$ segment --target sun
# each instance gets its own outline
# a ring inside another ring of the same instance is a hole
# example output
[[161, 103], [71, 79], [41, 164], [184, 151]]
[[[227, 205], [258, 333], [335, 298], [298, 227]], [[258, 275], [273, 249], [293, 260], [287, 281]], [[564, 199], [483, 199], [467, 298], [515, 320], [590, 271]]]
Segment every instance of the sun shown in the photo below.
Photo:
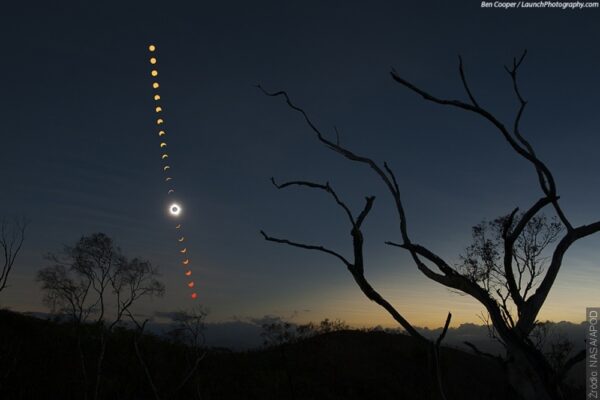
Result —
[[169, 207], [169, 213], [173, 216], [179, 216], [182, 210], [181, 206], [180, 205], [176, 203], [172, 203]]

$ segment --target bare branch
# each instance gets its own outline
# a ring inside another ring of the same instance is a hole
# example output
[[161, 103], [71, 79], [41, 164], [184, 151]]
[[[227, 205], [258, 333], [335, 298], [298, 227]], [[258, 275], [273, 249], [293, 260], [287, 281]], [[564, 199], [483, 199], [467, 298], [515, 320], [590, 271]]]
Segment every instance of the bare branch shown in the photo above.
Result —
[[504, 67], [507, 72], [511, 77], [513, 82], [513, 87], [518, 99], [521, 104], [525, 104], [527, 103], [521, 95], [518, 87], [517, 80], [517, 75], [518, 69], [522, 63], [524, 59], [527, 54], [527, 50], [525, 49], [518, 61], [513, 57], [513, 64], [512, 68]]
[[596, 233], [600, 231], [600, 221], [587, 225], [583, 225], [568, 231], [565, 236], [561, 239], [553, 253], [551, 261], [545, 276], [537, 290], [525, 303], [521, 317], [517, 323], [517, 327], [521, 332], [526, 333], [530, 332], [533, 327], [539, 312], [554, 282], [562, 264], [563, 257], [571, 245], [578, 240]]
[[399, 186], [395, 177], [395, 175], [387, 163], [388, 162], [384, 162], [384, 167], [388, 174], [391, 178], [393, 185], [393, 192], [396, 193], [400, 193]]
[[[513, 89], [520, 104], [514, 123], [513, 129], [515, 136], [518, 140], [527, 150], [533, 157], [537, 157], [532, 146], [522, 135], [520, 131], [520, 122], [527, 103], [520, 91], [517, 79], [518, 74], [518, 70], [527, 54], [527, 50], [524, 51], [519, 59], [513, 58], [513, 64], [512, 68], [505, 67], [505, 69], [510, 76], [513, 84]], [[543, 190], [546, 195], [553, 198], [552, 203], [559, 217], [568, 230], [573, 229], [572, 225], [565, 215], [560, 206], [556, 197], [556, 191], [553, 178], [549, 171], [545, 171], [537, 165], [536, 170], [538, 175], [538, 179]]]
[[502, 238], [505, 240], [511, 233], [511, 231], [516, 214], [518, 212], [519, 208], [520, 207], [516, 207], [506, 219], [504, 220], [502, 230]]
[[[447, 105], [469, 111], [477, 114], [483, 117], [493, 124], [517, 153], [532, 163], [539, 175], [543, 178], [540, 182], [542, 189], [546, 195], [555, 195], [556, 191], [553, 177], [549, 170], [543, 162], [537, 158], [535, 154], [530, 152], [526, 145], [519, 139], [516, 140], [503, 123], [498, 120], [495, 116], [485, 109], [475, 104], [469, 104], [459, 100], [455, 100], [445, 99], [434, 96], [403, 78], [398, 74], [396, 70], [392, 69], [391, 75], [394, 80], [414, 92], [422, 96], [426, 100], [442, 105]], [[515, 59], [515, 65], [517, 68], [520, 64]], [[547, 181], [548, 187], [544, 182]]]
[[13, 266], [25, 240], [25, 234], [29, 221], [24, 218], [16, 219], [9, 222], [3, 218], [0, 222], [0, 251], [3, 255], [3, 261], [0, 265], [0, 292], [7, 287], [8, 278]]
[[343, 202], [340, 199], [328, 182], [326, 184], [322, 184], [306, 181], [289, 181], [278, 185], [272, 176], [271, 181], [276, 188], [281, 189], [291, 186], [302, 186], [324, 190], [331, 195], [339, 206], [344, 210], [348, 217], [352, 225], [355, 226], [357, 222], [355, 222], [351, 212], [347, 205]]
[[360, 228], [366, 217], [372, 208], [375, 198], [375, 196], [369, 196], [365, 198], [366, 202], [364, 207], [356, 221], [355, 227]]
[[284, 97], [285, 100], [288, 106], [302, 115], [313, 132], [316, 133], [318, 140], [330, 149], [350, 160], [367, 164], [377, 173], [392, 192], [395, 188], [393, 182], [380, 167], [371, 159], [356, 154], [343, 147], [339, 143], [335, 143], [325, 138], [322, 133], [312, 121], [304, 110], [292, 103], [289, 96], [286, 91], [270, 92], [263, 89], [261, 85], [256, 86], [266, 95], [272, 97]]
[[[366, 217], [372, 208], [375, 196], [366, 197], [366, 203], [356, 222], [349, 209], [345, 208], [348, 212], [353, 227], [351, 233], [353, 239], [354, 263], [349, 262], [346, 258], [339, 254], [322, 246], [304, 244], [290, 241], [286, 239], [281, 239], [270, 237], [263, 231], [260, 232], [266, 240], [311, 250], [316, 250], [327, 253], [336, 257], [342, 261], [351, 273], [355, 281], [366, 297], [383, 307], [406, 331], [414, 337], [423, 342], [429, 342], [386, 300], [371, 286], [364, 276], [363, 241], [363, 237], [360, 228]], [[305, 186], [314, 187], [329, 191], [330, 186], [297, 181], [289, 184], [297, 184]], [[337, 203], [343, 203], [335, 196]], [[285, 185], [278, 185], [273, 181], [276, 186], [282, 187]]]
[[517, 285], [513, 271], [512, 263], [514, 251], [514, 244], [516, 240], [531, 220], [543, 207], [552, 202], [552, 198], [548, 197], [543, 197], [525, 212], [518, 222], [515, 228], [511, 230], [512, 223], [517, 209], [514, 210], [509, 217], [503, 230], [504, 244], [504, 271], [507, 284], [511, 297], [520, 312], [524, 304], [524, 300]]
[[[261, 90], [264, 94], [268, 96], [273, 97], [283, 96], [285, 99], [288, 106], [293, 109], [302, 114], [305, 120], [309, 126], [317, 135], [320, 140], [325, 141], [326, 140], [320, 131], [308, 116], [306, 112], [302, 109], [294, 105], [291, 101], [288, 95], [285, 91], [271, 92], [266, 91], [261, 85], [256, 85], [257, 88]], [[335, 146], [336, 145], [328, 141], [331, 145]]]
[[441, 333], [437, 339], [435, 344], [438, 348], [445, 337], [447, 333], [448, 328], [451, 321], [452, 316], [451, 312], [449, 312], [446, 319], [443, 329]]
[[268, 236], [265, 232], [261, 230], [260, 232], [264, 239], [268, 241], [285, 244], [292, 246], [311, 250], [315, 250], [323, 252], [334, 256], [341, 260], [349, 269], [352, 265], [348, 260], [338, 253], [337, 253], [322, 246], [314, 245], [309, 245], [295, 242], [285, 239], [279, 239], [274, 237]]
[[412, 243], [404, 244], [399, 244], [389, 241], [384, 242], [389, 245], [402, 248], [414, 253], [418, 255], [423, 257], [436, 265], [445, 275], [450, 276], [458, 275], [455, 270], [451, 267], [440, 257], [428, 249], [420, 245]]
[[[477, 298], [488, 310], [494, 321], [499, 324], [499, 331], [508, 332], [508, 328], [504, 323], [499, 308], [493, 299], [481, 288], [476, 284], [456, 273], [447, 263], [427, 249], [421, 246], [412, 246], [407, 248], [420, 271], [433, 280], [446, 286], [463, 291]], [[371, 159], [357, 154], [326, 139], [318, 128], [312, 122], [305, 111], [292, 103], [287, 93], [283, 91], [270, 93], [259, 87], [266, 95], [274, 97], [284, 97], [289, 107], [301, 113], [311, 128], [317, 135], [318, 139], [329, 148], [342, 155], [349, 160], [367, 164], [383, 181], [388, 188], [393, 197], [400, 223], [400, 231], [404, 244], [401, 246], [411, 246], [407, 228], [406, 218], [397, 182], [393, 173], [387, 164], [382, 168]], [[438, 274], [429, 269], [420, 259], [419, 255], [424, 256], [436, 264], [445, 275]], [[295, 246], [324, 251], [320, 246], [308, 246], [291, 242], [284, 240], [279, 239], [271, 241], [277, 241]], [[331, 252], [337, 257], [341, 258], [339, 254]], [[474, 106], [466, 105], [469, 109]], [[359, 265], [357, 269], [363, 267]]]
[[440, 350], [440, 346], [447, 332], [452, 316], [449, 311], [443, 329], [441, 333], [435, 342], [433, 346], [433, 350], [435, 362], [435, 374], [437, 379], [438, 389], [443, 400], [447, 399], [443, 386], [442, 376], [441, 371]]
[[459, 60], [459, 71], [462, 83], [464, 88], [468, 95], [471, 102], [475, 107], [479, 107], [479, 105], [475, 99], [468, 85], [464, 72], [462, 57], [460, 55], [458, 56]]
[[[514, 243], [517, 238], [523, 231], [527, 225], [537, 213], [543, 209], [547, 205], [551, 203], [555, 199], [550, 197], [543, 197], [534, 204], [522, 215], [514, 229], [506, 236], [510, 242]], [[558, 197], [554, 198], [558, 201]]]
[[485, 352], [484, 352], [480, 350], [472, 343], [468, 341], [464, 341], [463, 343], [470, 348], [478, 355], [484, 357], [490, 358], [500, 363], [500, 364], [504, 366], [505, 362], [505, 361], [502, 357]]

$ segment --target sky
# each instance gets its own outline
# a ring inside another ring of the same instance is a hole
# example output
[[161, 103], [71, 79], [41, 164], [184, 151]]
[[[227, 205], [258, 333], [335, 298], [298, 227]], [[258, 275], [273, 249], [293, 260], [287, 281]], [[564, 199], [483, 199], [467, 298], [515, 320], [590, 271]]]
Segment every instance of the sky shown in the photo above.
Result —
[[[546, 9], [522, 10], [482, 9], [478, 1], [321, 2], [55, 2], [11, 2], [1, 6], [0, 43], [2, 47], [0, 112], [2, 116], [0, 163], [3, 184], [0, 207], [2, 217], [25, 216], [31, 220], [25, 245], [10, 278], [10, 287], [0, 294], [2, 305], [18, 311], [46, 311], [35, 273], [46, 265], [43, 255], [94, 231], [109, 234], [127, 255], [145, 257], [160, 267], [167, 295], [140, 304], [139, 313], [167, 312], [191, 306], [181, 268], [165, 194], [154, 117], [147, 45], [158, 45], [161, 93], [169, 134], [169, 152], [182, 206], [200, 303], [210, 308], [210, 321], [221, 321], [275, 315], [301, 322], [336, 317], [356, 326], [395, 326], [390, 316], [363, 296], [342, 264], [333, 257], [263, 241], [261, 229], [274, 236], [324, 245], [350, 256], [350, 228], [343, 213], [322, 193], [297, 189], [277, 191], [269, 179], [328, 181], [357, 213], [368, 194], [378, 197], [364, 228], [367, 279], [415, 325], [434, 327], [443, 324], [447, 311], [454, 312], [453, 325], [479, 321], [480, 305], [470, 298], [453, 293], [423, 276], [403, 251], [384, 245], [385, 240], [400, 241], [390, 197], [370, 170], [351, 163], [321, 146], [299, 115], [277, 98], [265, 97], [254, 85], [287, 92], [331, 138], [337, 126], [342, 144], [377, 161], [388, 161], [399, 179], [412, 238], [455, 263], [470, 241], [470, 226], [508, 213], [516, 206], [523, 208], [541, 196], [532, 167], [516, 155], [491, 125], [474, 115], [428, 103], [391, 80], [391, 67], [407, 79], [442, 97], [466, 99], [459, 77], [457, 55], [461, 53], [472, 90], [480, 101], [501, 119], [511, 122], [518, 105], [504, 66], [525, 49], [529, 51], [520, 73], [521, 89], [529, 104], [521, 129], [554, 174], [564, 210], [577, 226], [600, 219], [599, 131], [600, 9], [574, 10]], [[597, 306], [599, 235], [581, 241], [571, 248], [539, 318], [577, 322], [584, 320], [585, 306]]]

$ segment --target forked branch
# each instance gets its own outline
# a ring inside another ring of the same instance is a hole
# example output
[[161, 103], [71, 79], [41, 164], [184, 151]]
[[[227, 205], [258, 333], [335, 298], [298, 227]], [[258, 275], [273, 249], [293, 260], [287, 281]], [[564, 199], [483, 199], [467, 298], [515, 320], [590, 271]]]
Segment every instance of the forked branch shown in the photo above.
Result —
[[260, 231], [261, 235], [268, 241], [289, 245], [295, 247], [323, 252], [331, 255], [342, 261], [352, 275], [357, 284], [366, 297], [383, 307], [409, 334], [424, 343], [429, 343], [429, 340], [424, 337], [386, 300], [373, 288], [364, 276], [363, 239], [363, 235], [361, 231], [361, 226], [372, 208], [375, 197], [373, 196], [366, 197], [366, 202], [357, 219], [355, 218], [350, 210], [331, 187], [329, 184], [320, 184], [304, 181], [292, 181], [279, 185], [272, 180], [275, 186], [279, 189], [295, 185], [319, 189], [323, 190], [331, 194], [336, 203], [345, 210], [352, 225], [351, 233], [353, 246], [353, 253], [354, 257], [352, 262], [337, 252], [329, 249], [320, 245], [313, 245], [296, 242], [286, 239], [277, 238], [267, 235], [264, 231]]
[[354, 227], [356, 223], [349, 208], [345, 203], [341, 201], [337, 194], [331, 187], [328, 182], [326, 184], [322, 184], [306, 181], [291, 181], [280, 184], [277, 184], [274, 178], [272, 176], [271, 181], [276, 188], [281, 189], [291, 186], [303, 186], [311, 188], [320, 189], [325, 191], [331, 195], [339, 206], [344, 210], [350, 221]]
[[[451, 106], [475, 113], [483, 117], [490, 122], [498, 129], [505, 139], [517, 153], [533, 164], [536, 170], [541, 189], [547, 197], [555, 198], [557, 193], [554, 178], [547, 166], [538, 158], [529, 142], [522, 136], [519, 127], [522, 116], [527, 103], [522, 96], [518, 86], [517, 80], [518, 70], [522, 63], [526, 54], [526, 50], [519, 59], [514, 58], [512, 68], [505, 67], [511, 78], [513, 83], [513, 87], [519, 101], [520, 107], [515, 118], [513, 125], [513, 132], [510, 132], [508, 128], [488, 110], [480, 106], [475, 100], [469, 87], [466, 82], [462, 60], [459, 56], [459, 71], [463, 85], [471, 101], [471, 104], [459, 100], [443, 98], [433, 95], [400, 76], [396, 70], [392, 69], [391, 74], [392, 78], [398, 83], [418, 94], [428, 101], [438, 104]], [[572, 229], [571, 224], [560, 207], [557, 200], [553, 200], [552, 203], [559, 217], [567, 229]]]

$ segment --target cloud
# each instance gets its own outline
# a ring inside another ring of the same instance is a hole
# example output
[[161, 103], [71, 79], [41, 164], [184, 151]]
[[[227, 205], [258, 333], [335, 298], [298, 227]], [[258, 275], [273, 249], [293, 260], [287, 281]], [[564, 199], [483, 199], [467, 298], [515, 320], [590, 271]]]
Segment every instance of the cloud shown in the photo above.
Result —
[[[469, 341], [479, 348], [480, 350], [494, 354], [503, 354], [504, 350], [502, 346], [497, 340], [490, 338], [488, 327], [471, 323], [465, 323], [456, 328], [449, 328], [443, 343], [448, 346], [458, 347], [462, 349], [467, 348], [464, 344], [465, 341]], [[548, 331], [545, 343], [547, 349], [554, 342], [563, 338], [568, 340], [574, 345], [574, 350], [578, 350], [584, 348], [585, 330], [585, 322], [578, 324], [564, 321], [558, 322], [547, 322]], [[415, 328], [421, 333], [428, 338], [435, 339], [441, 334], [442, 327], [434, 329], [420, 328]]]
[[265, 316], [258, 318], [251, 318], [253, 317], [247, 318], [249, 322], [260, 327], [264, 326], [263, 325], [279, 323], [288, 322], [290, 322], [280, 316], [270, 315], [265, 315]]
[[171, 321], [175, 318], [178, 317], [176, 316], [182, 312], [179, 311], [155, 311], [153, 316], [159, 319], [165, 319]]

